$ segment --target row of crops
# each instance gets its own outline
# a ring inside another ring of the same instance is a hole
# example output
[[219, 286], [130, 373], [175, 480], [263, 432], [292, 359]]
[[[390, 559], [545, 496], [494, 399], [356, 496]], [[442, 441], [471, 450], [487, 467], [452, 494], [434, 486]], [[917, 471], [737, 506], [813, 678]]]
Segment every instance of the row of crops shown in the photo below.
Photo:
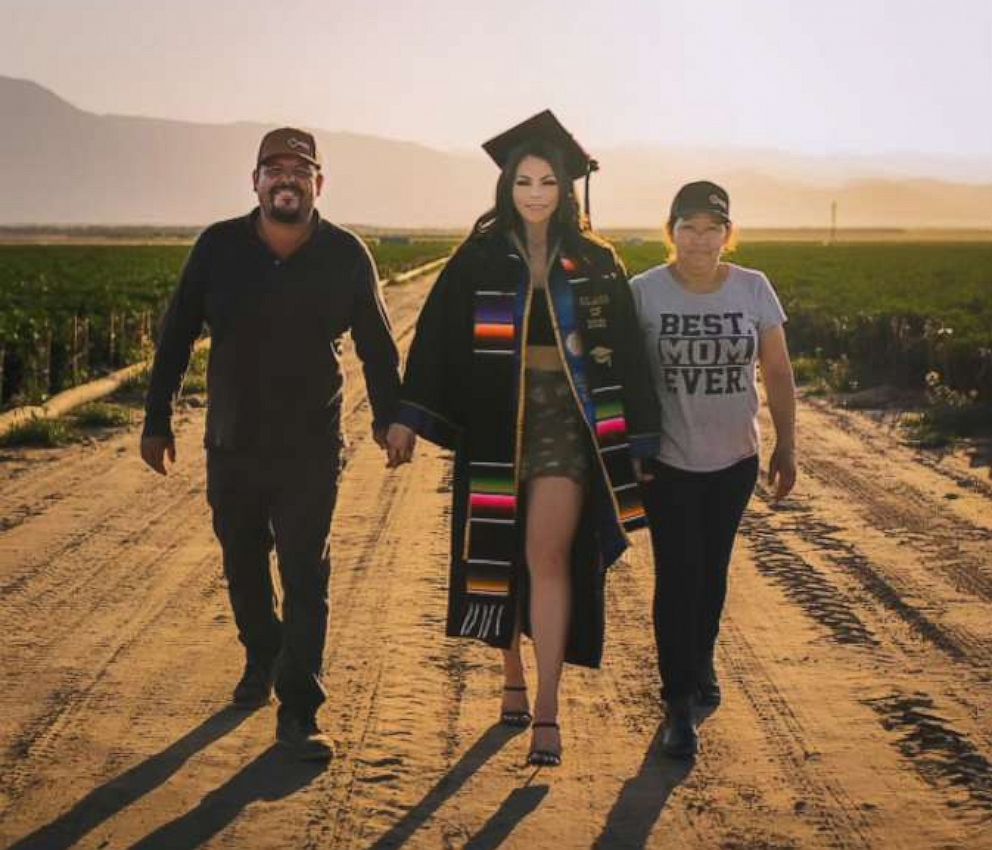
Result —
[[[154, 329], [174, 287], [189, 248], [184, 245], [112, 245], [96, 246], [67, 245], [0, 246], [0, 407], [39, 402], [57, 392], [141, 359], [152, 351]], [[371, 244], [381, 276], [390, 276], [450, 252], [451, 242], [437, 241], [382, 242]]]
[[[927, 375], [938, 375], [941, 385], [985, 402], [992, 401], [992, 244], [858, 244], [824, 245], [778, 242], [741, 245], [732, 257], [735, 262], [764, 270], [773, 282], [790, 317], [788, 332], [793, 354], [841, 366], [851, 387], [883, 384], [922, 389]], [[174, 286], [189, 247], [180, 245], [57, 246], [0, 246], [0, 406], [32, 402], [146, 356], [151, 350], [154, 327]], [[382, 276], [389, 276], [449, 252], [450, 241], [383, 241], [371, 244]], [[625, 242], [618, 246], [631, 274], [665, 260], [666, 248], [661, 242]]]
[[[763, 270], [771, 279], [789, 316], [788, 337], [792, 354], [842, 366], [849, 388], [889, 384], [902, 388], [923, 389], [928, 375], [950, 389], [979, 401], [992, 402], [992, 244], [854, 244], [826, 245], [780, 242], [743, 244], [728, 258], [738, 264]], [[624, 243], [619, 248], [631, 275], [663, 261], [667, 252], [662, 242]]]

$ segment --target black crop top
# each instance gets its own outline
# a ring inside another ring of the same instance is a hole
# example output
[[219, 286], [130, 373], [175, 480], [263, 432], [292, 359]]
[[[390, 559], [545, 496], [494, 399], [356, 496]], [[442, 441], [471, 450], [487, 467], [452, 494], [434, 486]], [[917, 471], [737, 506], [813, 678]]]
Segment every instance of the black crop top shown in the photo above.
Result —
[[542, 289], [535, 289], [532, 294], [531, 310], [528, 328], [527, 345], [540, 345], [555, 346], [556, 342], [548, 307], [548, 294]]

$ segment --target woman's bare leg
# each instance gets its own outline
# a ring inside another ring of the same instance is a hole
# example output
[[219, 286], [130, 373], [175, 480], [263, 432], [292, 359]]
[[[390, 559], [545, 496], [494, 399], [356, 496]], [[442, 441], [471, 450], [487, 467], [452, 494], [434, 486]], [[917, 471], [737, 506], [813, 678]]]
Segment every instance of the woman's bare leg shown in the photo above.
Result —
[[524, 671], [520, 648], [520, 632], [518, 624], [510, 648], [502, 651], [503, 660], [504, 690], [502, 696], [501, 711], [520, 712], [528, 711], [528, 698], [525, 690], [515, 690], [527, 686]]
[[[556, 720], [558, 711], [558, 691], [569, 625], [571, 581], [570, 576], [572, 544], [580, 516], [583, 498], [583, 487], [569, 478], [557, 476], [541, 476], [530, 481], [528, 494], [526, 554], [531, 580], [531, 622], [537, 664], [538, 686], [534, 709], [535, 722]], [[555, 728], [534, 728], [532, 747], [560, 751], [560, 738]]]

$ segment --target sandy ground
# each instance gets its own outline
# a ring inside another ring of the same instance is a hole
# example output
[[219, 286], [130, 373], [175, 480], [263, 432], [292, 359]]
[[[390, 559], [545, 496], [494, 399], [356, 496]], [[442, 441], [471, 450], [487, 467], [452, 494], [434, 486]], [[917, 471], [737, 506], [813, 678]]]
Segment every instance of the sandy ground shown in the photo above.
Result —
[[[415, 465], [390, 474], [370, 438], [361, 382], [353, 362], [346, 406], [351, 445], [334, 526], [333, 609], [325, 667], [330, 692], [320, 720], [339, 745], [329, 767], [299, 766], [273, 748], [274, 707], [241, 714], [226, 707], [242, 662], [204, 498], [203, 410], [187, 406], [179, 420], [179, 463], [166, 480], [144, 470], [136, 454], [137, 429], [60, 450], [6, 451], [0, 468], [0, 846], [19, 848], [529, 848], [992, 848], [992, 484], [960, 458], [919, 456], [865, 418], [811, 404], [801, 406], [802, 478], [794, 498], [774, 509], [762, 491], [752, 501], [734, 558], [730, 598], [719, 650], [725, 704], [702, 725], [703, 752], [694, 766], [667, 761], [658, 752], [661, 712], [650, 624], [651, 558], [644, 531], [609, 578], [609, 641], [602, 671], [567, 669], [563, 687], [564, 766], [556, 771], [524, 767], [528, 736], [497, 727], [500, 679], [496, 654], [479, 644], [443, 639], [450, 463], [442, 452], [422, 443]], [[390, 307], [400, 340], [407, 343], [426, 280], [389, 290]]]

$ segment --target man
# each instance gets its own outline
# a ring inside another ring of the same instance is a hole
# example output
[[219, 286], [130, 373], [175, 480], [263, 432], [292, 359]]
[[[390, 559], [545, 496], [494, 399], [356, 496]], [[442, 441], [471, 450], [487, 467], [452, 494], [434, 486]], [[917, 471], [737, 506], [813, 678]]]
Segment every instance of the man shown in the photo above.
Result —
[[[323, 760], [333, 756], [332, 745], [316, 724], [316, 713], [326, 696], [320, 677], [328, 618], [329, 534], [340, 463], [342, 376], [339, 361], [341, 335], [350, 330], [363, 367], [376, 441], [382, 448], [399, 389], [398, 355], [379, 290], [374, 262], [357, 236], [322, 219], [313, 207], [324, 182], [314, 136], [291, 127], [266, 133], [260, 146], [252, 182], [260, 205], [247, 216], [210, 225], [194, 245], [166, 315], [150, 379], [140, 455], [155, 472], [166, 474], [165, 459], [175, 462], [175, 445], [171, 427], [172, 404], [187, 368], [193, 344], [206, 324], [211, 334], [206, 432], [208, 496], [240, 639], [246, 650], [246, 667], [232, 698], [237, 707], [255, 708], [268, 703], [274, 683], [279, 702], [277, 740], [305, 759]], [[284, 596], [281, 622], [276, 614], [268, 557], [275, 546]]]

